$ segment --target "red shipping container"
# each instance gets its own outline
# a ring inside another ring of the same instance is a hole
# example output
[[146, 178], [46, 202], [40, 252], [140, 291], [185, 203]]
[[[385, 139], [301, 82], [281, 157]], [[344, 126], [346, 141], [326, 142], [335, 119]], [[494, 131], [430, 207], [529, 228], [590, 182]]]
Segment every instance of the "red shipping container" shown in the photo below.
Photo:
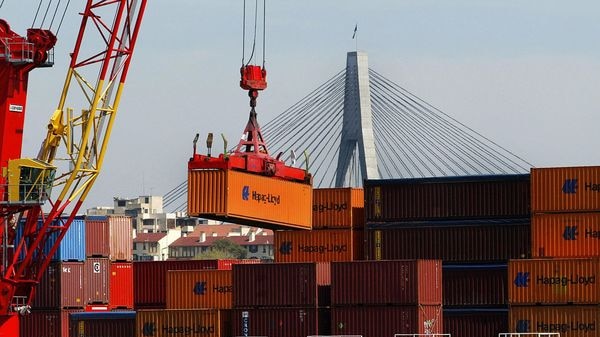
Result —
[[81, 310], [60, 310], [56, 309], [54, 310], [33, 311], [28, 315], [19, 317], [20, 337], [62, 337], [69, 336], [69, 313], [79, 312]]
[[318, 306], [317, 269], [315, 263], [274, 263], [272, 264], [244, 265], [240, 264], [233, 266], [233, 308], [257, 307], [305, 307]]
[[89, 216], [85, 218], [86, 234], [86, 257], [106, 257], [113, 261], [132, 261], [133, 256], [132, 249], [133, 243], [132, 228], [133, 230], [131, 217], [127, 216], [117, 216], [112, 215], [108, 216]]
[[506, 224], [502, 222], [494, 225], [493, 223], [453, 226], [405, 227], [396, 227], [392, 229], [371, 229], [367, 231], [368, 259], [381, 260], [408, 259], [440, 259], [445, 262], [470, 263], [479, 263], [504, 262], [512, 258], [529, 258], [531, 248], [529, 223]]
[[508, 266], [508, 276], [509, 286], [508, 296], [509, 304], [527, 305], [532, 304], [600, 304], [600, 287], [596, 280], [597, 275], [600, 271], [600, 260], [596, 259], [533, 259], [529, 260], [510, 260]]
[[317, 189], [313, 189], [313, 202], [312, 219], [313, 229], [330, 229], [353, 228], [363, 228], [365, 220], [364, 215], [364, 192], [362, 188], [321, 188]]
[[262, 261], [258, 259], [219, 259], [218, 258], [217, 263], [218, 264], [217, 269], [222, 270], [231, 270], [233, 264], [258, 264], [262, 263]]
[[40, 283], [37, 287], [32, 307], [38, 309], [53, 309], [84, 308], [84, 262], [51, 262], [48, 267]]
[[600, 166], [583, 166], [581, 167], [569, 167], [531, 168], [531, 193], [532, 213], [559, 212], [600, 211]]
[[445, 308], [452, 307], [501, 307], [507, 305], [508, 291], [508, 279], [507, 264], [500, 265], [444, 265], [442, 270], [443, 296], [443, 304]]
[[283, 308], [240, 309], [234, 309], [232, 312], [232, 328], [233, 336], [266, 336], [289, 337], [302, 337], [320, 335], [318, 328], [319, 324], [318, 319], [318, 312], [316, 308]]
[[393, 336], [396, 334], [410, 334], [443, 333], [443, 315], [441, 305], [428, 305], [420, 306], [374, 306], [352, 307], [331, 307], [331, 329], [333, 335], [358, 335], [364, 337], [372, 337]]
[[133, 289], [135, 285], [133, 281], [133, 264], [130, 262], [110, 262], [110, 275], [109, 304], [112, 309], [133, 309], [134, 305], [133, 294], [134, 293]]
[[598, 329], [600, 326], [600, 308], [597, 306], [514, 306], [509, 308], [509, 323], [508, 332], [519, 332], [526, 333], [530, 332], [545, 333], [559, 333], [561, 337], [597, 337], [599, 334]]
[[529, 174], [523, 175], [500, 175], [434, 178], [403, 179], [387, 180], [365, 180], [365, 209], [367, 222], [386, 222], [419, 221], [453, 219], [506, 218], [529, 218], [530, 193]]
[[109, 281], [110, 271], [109, 260], [106, 258], [88, 258], [84, 263], [84, 282], [85, 304], [109, 304]]
[[354, 305], [398, 305], [425, 304], [442, 305], [442, 263], [438, 260], [395, 260], [393, 261], [371, 261], [331, 262], [331, 302], [333, 306]]
[[332, 230], [294, 231], [274, 231], [274, 258], [276, 262], [324, 262], [361, 260], [363, 256], [363, 230], [343, 229], [336, 229]]
[[137, 309], [162, 309], [166, 308], [166, 279], [168, 270], [193, 270], [216, 269], [219, 267], [219, 260], [169, 260], [165, 261], [137, 261], [133, 262], [133, 267], [134, 275], [133, 280], [135, 285], [134, 289], [134, 307]]
[[443, 310], [444, 333], [448, 333], [453, 337], [498, 337], [500, 333], [504, 333], [508, 331], [508, 309], [472, 310], [467, 309], [465, 310]]
[[71, 314], [69, 322], [69, 337], [105, 336], [116, 337], [133, 337], [135, 334], [135, 312], [131, 311], [123, 312], [91, 313], [78, 314]]
[[535, 257], [557, 257], [562, 258], [585, 257], [600, 257], [600, 213], [556, 213], [552, 214], [534, 214], [532, 217], [531, 231], [532, 241], [532, 255]]

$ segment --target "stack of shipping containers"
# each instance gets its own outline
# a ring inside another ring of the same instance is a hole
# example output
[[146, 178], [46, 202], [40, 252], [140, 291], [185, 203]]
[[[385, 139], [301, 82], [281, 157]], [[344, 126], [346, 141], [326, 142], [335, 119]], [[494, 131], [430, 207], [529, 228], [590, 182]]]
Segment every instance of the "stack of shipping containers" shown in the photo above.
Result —
[[509, 264], [509, 331], [522, 332], [557, 332], [564, 337], [597, 336], [600, 319], [600, 289], [596, 278], [600, 268], [599, 256], [600, 250], [600, 167], [566, 167], [562, 168], [533, 168], [531, 173], [532, 221], [532, 260], [511, 260]]
[[381, 180], [365, 180], [366, 246], [366, 258], [374, 260], [417, 259], [439, 259], [443, 261], [443, 309], [444, 333], [451, 333], [453, 337], [495, 337], [498, 333], [508, 331], [507, 264], [509, 259], [530, 257], [530, 196], [529, 175], [491, 176]]

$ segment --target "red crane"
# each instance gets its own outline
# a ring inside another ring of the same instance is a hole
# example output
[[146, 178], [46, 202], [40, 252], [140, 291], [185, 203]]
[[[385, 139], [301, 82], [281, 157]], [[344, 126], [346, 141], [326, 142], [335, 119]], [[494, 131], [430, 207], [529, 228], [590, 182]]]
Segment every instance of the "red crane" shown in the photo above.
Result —
[[[19, 80], [19, 101], [9, 100], [2, 107], [2, 135], [0, 149], [1, 166], [3, 173], [0, 208], [2, 215], [0, 227], [0, 241], [3, 248], [0, 269], [0, 336], [19, 337], [18, 315], [28, 313], [36, 287], [48, 266], [52, 257], [100, 172], [138, 35], [147, 0], [87, 0], [82, 14], [82, 20], [58, 106], [49, 122], [46, 136], [37, 158], [21, 158], [22, 126], [10, 119], [20, 109], [24, 110], [27, 83], [26, 72]], [[33, 50], [22, 54], [33, 60], [29, 66], [29, 70], [48, 62], [48, 50], [54, 45], [55, 37], [48, 31], [34, 31], [27, 34]], [[5, 21], [0, 27], [4, 44], [16, 48], [15, 42], [23, 41], [9, 29]], [[15, 51], [3, 55], [5, 60], [0, 67], [3, 79], [7, 71], [15, 71], [7, 61], [21, 54], [17, 49], [7, 49]], [[68, 100], [85, 105], [76, 111], [67, 105]], [[48, 251], [43, 251], [50, 238], [57, 239]], [[6, 86], [8, 92], [1, 92], [2, 97], [12, 97], [11, 87]], [[19, 225], [22, 236], [17, 243], [14, 234]], [[52, 188], [60, 190], [57, 196], [51, 196]]]

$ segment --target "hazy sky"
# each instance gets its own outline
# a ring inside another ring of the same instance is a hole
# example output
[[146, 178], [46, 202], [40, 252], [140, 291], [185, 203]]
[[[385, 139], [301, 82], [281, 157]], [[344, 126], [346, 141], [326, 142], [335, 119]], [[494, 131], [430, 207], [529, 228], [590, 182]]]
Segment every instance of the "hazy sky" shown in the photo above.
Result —
[[[267, 51], [268, 89], [260, 95], [258, 102], [259, 123], [265, 123], [344, 68], [347, 52], [356, 48], [368, 52], [370, 67], [452, 116], [537, 166], [598, 165], [600, 110], [600, 1], [511, 0], [413, 1], [391, 0], [315, 0], [293, 1], [267, 1]], [[242, 0], [150, 0], [103, 169], [84, 207], [112, 206], [113, 196], [162, 195], [186, 179], [187, 161], [191, 154], [194, 135], [200, 132], [204, 152], [203, 140], [208, 132], [225, 133], [231, 143], [237, 142], [246, 123], [249, 109], [247, 95], [238, 87], [242, 36]], [[57, 104], [80, 19], [77, 13], [83, 9], [83, 1], [71, 1], [70, 9], [60, 31], [53, 68], [31, 72], [23, 156], [35, 156], [45, 131], [46, 123]], [[12, 29], [24, 35], [33, 20], [38, 1], [5, 0], [0, 16], [10, 22]], [[358, 40], [352, 40], [352, 31], [358, 22]]]

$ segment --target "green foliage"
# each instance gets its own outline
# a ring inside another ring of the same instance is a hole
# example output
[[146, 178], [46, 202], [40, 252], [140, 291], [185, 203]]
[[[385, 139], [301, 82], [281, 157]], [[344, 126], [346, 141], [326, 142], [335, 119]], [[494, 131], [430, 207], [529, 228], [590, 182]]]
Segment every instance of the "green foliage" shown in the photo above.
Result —
[[204, 253], [200, 254], [195, 257], [197, 259], [243, 259], [247, 257], [247, 251], [241, 246], [234, 243], [229, 240], [225, 239], [220, 239], [215, 241], [211, 247], [211, 249]]

